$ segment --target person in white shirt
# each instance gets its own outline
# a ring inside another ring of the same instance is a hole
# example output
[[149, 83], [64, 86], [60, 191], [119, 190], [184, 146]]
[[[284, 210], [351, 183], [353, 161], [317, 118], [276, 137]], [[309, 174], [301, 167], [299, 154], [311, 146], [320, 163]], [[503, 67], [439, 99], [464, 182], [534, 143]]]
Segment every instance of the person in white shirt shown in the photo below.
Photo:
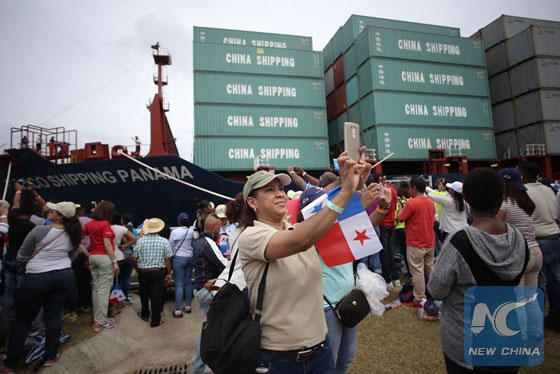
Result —
[[[172, 260], [173, 274], [175, 289], [175, 309], [172, 316], [180, 319], [184, 313], [191, 313], [192, 291], [192, 285], [191, 281], [193, 266], [193, 229], [190, 225], [188, 213], [180, 213], [178, 216], [178, 223], [179, 227], [173, 230], [170, 235], [169, 240], [173, 255]], [[183, 297], [185, 300], [185, 304], [184, 308], [182, 307]]]
[[549, 302], [549, 313], [545, 320], [548, 325], [555, 330], [560, 331], [560, 229], [557, 222], [558, 216], [558, 209], [556, 197], [550, 188], [536, 181], [541, 171], [539, 166], [533, 162], [523, 162], [516, 167], [522, 172], [524, 186], [527, 188], [527, 193], [536, 206], [534, 212], [535, 237], [542, 252], [543, 260], [543, 264], [538, 279], [539, 288], [546, 290]]
[[427, 188], [428, 193], [427, 197], [437, 203], [441, 204], [442, 208], [440, 214], [440, 229], [442, 240], [444, 240], [448, 235], [457, 231], [467, 226], [467, 209], [463, 198], [462, 191], [463, 183], [457, 181], [455, 182], [446, 184], [448, 191], [444, 197], [433, 193], [432, 190]]

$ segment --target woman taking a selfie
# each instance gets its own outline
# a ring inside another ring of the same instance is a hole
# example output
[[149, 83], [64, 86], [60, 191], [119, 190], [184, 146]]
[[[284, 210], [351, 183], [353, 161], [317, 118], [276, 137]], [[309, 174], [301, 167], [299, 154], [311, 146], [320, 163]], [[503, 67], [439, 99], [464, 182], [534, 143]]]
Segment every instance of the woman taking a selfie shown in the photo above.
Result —
[[52, 203], [47, 203], [49, 210], [48, 218], [52, 221], [52, 225], [35, 227], [26, 237], [18, 252], [18, 261], [25, 264], [25, 273], [23, 282], [18, 291], [18, 297], [16, 305], [16, 319], [10, 336], [7, 354], [1, 369], [2, 374], [12, 372], [17, 366], [27, 335], [29, 327], [42, 306], [46, 322], [46, 331], [45, 352], [42, 359], [43, 366], [53, 366], [58, 357], [59, 340], [62, 324], [62, 313], [66, 302], [72, 290], [74, 279], [71, 262], [75, 257], [82, 237], [81, 226], [75, 214], [75, 205], [71, 202], [61, 202], [56, 204]]
[[243, 190], [244, 205], [241, 220], [245, 229], [239, 237], [239, 250], [251, 301], [251, 309], [254, 313], [258, 290], [258, 286], [268, 264], [261, 323], [261, 350], [259, 356], [260, 365], [268, 368], [270, 374], [281, 372], [304, 373], [331, 373], [335, 365], [326, 339], [327, 329], [323, 307], [322, 273], [321, 263], [314, 244], [326, 234], [354, 193], [365, 168], [364, 164], [350, 159], [344, 152], [338, 159], [342, 185], [340, 193], [315, 215], [295, 227], [283, 220], [287, 210], [287, 197], [283, 188], [292, 181], [287, 174], [275, 174], [265, 171], [256, 172], [248, 178]]

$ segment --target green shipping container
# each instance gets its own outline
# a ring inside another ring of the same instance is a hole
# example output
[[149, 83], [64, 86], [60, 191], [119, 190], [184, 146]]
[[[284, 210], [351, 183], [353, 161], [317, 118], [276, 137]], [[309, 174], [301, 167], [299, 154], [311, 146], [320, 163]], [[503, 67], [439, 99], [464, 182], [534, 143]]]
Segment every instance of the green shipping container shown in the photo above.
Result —
[[344, 122], [348, 122], [347, 115], [345, 111], [344, 113], [328, 123], [329, 146], [336, 145], [344, 141]]
[[332, 59], [331, 63], [334, 63], [337, 58], [341, 55], [342, 55], [344, 51], [343, 38], [343, 29], [341, 26], [337, 31], [333, 37], [332, 42], [333, 40], [332, 49]]
[[373, 27], [368, 27], [358, 38], [355, 42], [358, 66], [369, 57], [381, 57], [444, 63], [451, 64], [485, 67], [485, 58], [483, 44], [480, 40], [465, 38], [430, 34]]
[[360, 103], [363, 123], [359, 123], [364, 130], [374, 125], [406, 125], [429, 126], [462, 127], [471, 127], [486, 128], [493, 127], [490, 100], [485, 98], [466, 97], [445, 95], [437, 95], [391, 92], [373, 92], [361, 99]]
[[323, 50], [323, 67], [325, 71], [329, 68], [332, 64], [334, 60], [333, 59], [332, 38], [326, 45]]
[[322, 53], [311, 51], [287, 50], [272, 48], [235, 46], [203, 43], [193, 42], [194, 71], [207, 71], [275, 75], [322, 78], [323, 74]]
[[344, 61], [344, 77], [347, 82], [351, 77], [357, 73], [359, 64], [358, 62], [356, 46], [352, 44], [352, 47], [345, 53], [343, 57]]
[[264, 137], [327, 137], [327, 118], [325, 109], [315, 108], [251, 106], [204, 104], [196, 104], [194, 110], [195, 136], [222, 136], [243, 137], [247, 136]]
[[237, 30], [223, 29], [204, 27], [198, 27], [196, 25], [193, 29], [193, 38], [194, 42], [221, 44], [227, 44], [241, 46], [261, 47], [287, 49], [312, 50], [312, 38], [305, 36], [288, 35]]
[[486, 69], [473, 67], [417, 62], [412, 62], [401, 60], [372, 58], [367, 60], [358, 70], [358, 84], [360, 98], [372, 91], [382, 90], [416, 92], [457, 95], [489, 97], [488, 81]]
[[194, 164], [212, 171], [238, 171], [253, 170], [255, 159], [267, 160], [268, 164], [275, 167], [279, 170], [284, 170], [289, 166], [297, 165], [309, 170], [326, 170], [329, 166], [329, 154], [328, 139], [324, 138], [305, 139], [295, 138], [260, 138], [204, 137], [194, 139]]
[[229, 74], [194, 72], [194, 103], [203, 103], [242, 104], [315, 107], [326, 108], [324, 84], [323, 79], [277, 77], [256, 75]]
[[347, 105], [348, 107], [355, 103], [359, 98], [358, 89], [358, 78], [356, 77], [352, 77], [346, 84], [346, 93]]
[[[496, 160], [495, 142], [493, 129], [462, 129], [440, 128], [426, 128], [391, 126], [376, 126], [364, 132], [363, 140], [367, 147], [375, 147], [377, 156], [380, 159], [392, 153], [391, 161], [428, 160], [428, 149], [446, 149], [446, 155], [464, 155], [470, 160]], [[371, 139], [371, 143], [367, 142]]]
[[354, 123], [361, 124], [363, 123], [363, 119], [362, 115], [360, 102], [357, 102], [349, 108], [347, 112], [348, 116], [348, 121]]
[[450, 36], [460, 36], [460, 28], [442, 26], [395, 20], [356, 15], [352, 15], [343, 26], [343, 48], [345, 52], [362, 32], [366, 28], [369, 26], [381, 27], [386, 28], [441, 35]]

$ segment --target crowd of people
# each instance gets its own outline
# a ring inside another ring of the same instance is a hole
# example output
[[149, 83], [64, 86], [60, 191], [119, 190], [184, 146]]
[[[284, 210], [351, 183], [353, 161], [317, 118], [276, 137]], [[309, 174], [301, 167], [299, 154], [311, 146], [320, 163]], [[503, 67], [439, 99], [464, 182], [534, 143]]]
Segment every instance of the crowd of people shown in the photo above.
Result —
[[[176, 301], [169, 315], [179, 319], [192, 312], [193, 297], [198, 304], [204, 321], [216, 293], [227, 279], [245, 293], [252, 312], [256, 311], [259, 287], [265, 279], [264, 300], [259, 308], [261, 339], [257, 365], [261, 372], [278, 373], [347, 373], [356, 353], [356, 328], [343, 325], [335, 306], [356, 287], [356, 269], [358, 262], [382, 276], [389, 290], [411, 289], [412, 297], [405, 305], [420, 309], [441, 300], [441, 343], [448, 373], [472, 372], [477, 370], [466, 363], [463, 353], [463, 298], [468, 288], [475, 285], [522, 285], [541, 288], [547, 295], [549, 310], [546, 320], [551, 329], [560, 330], [560, 228], [558, 224], [560, 197], [550, 183], [539, 183], [540, 167], [530, 161], [497, 172], [489, 168], [474, 168], [463, 181], [435, 180], [433, 190], [422, 176], [388, 182], [384, 176], [374, 173], [363, 157], [352, 161], [345, 152], [338, 159], [339, 171], [325, 171], [318, 179], [296, 166], [288, 168], [287, 174], [260, 170], [249, 176], [242, 192], [226, 204], [216, 205], [204, 199], [191, 219], [187, 212], [178, 212], [176, 225], [169, 234], [169, 225], [159, 218], [147, 218], [136, 228], [132, 214], [116, 214], [114, 204], [103, 200], [92, 209], [90, 218], [85, 216], [83, 207], [67, 201], [44, 201], [31, 184], [16, 183], [13, 203], [0, 202], [0, 230], [4, 245], [2, 264], [3, 299], [11, 326], [6, 355], [1, 368], [2, 374], [15, 371], [29, 329], [45, 325], [46, 346], [41, 365], [52, 366], [57, 359], [62, 322], [76, 320], [76, 313], [92, 311], [95, 332], [113, 328], [120, 305], [131, 304], [130, 281], [133, 269], [137, 270], [141, 307], [137, 316], [155, 328], [163, 324], [165, 287], [173, 280]], [[314, 246], [331, 228], [356, 192], [383, 246], [377, 254], [329, 268]], [[300, 210], [336, 188], [338, 192], [316, 214], [304, 220]], [[210, 373], [201, 356], [200, 338], [192, 374]], [[123, 300], [115, 305], [108, 302], [116, 284], [122, 289]], [[292, 182], [302, 191], [284, 191]]]

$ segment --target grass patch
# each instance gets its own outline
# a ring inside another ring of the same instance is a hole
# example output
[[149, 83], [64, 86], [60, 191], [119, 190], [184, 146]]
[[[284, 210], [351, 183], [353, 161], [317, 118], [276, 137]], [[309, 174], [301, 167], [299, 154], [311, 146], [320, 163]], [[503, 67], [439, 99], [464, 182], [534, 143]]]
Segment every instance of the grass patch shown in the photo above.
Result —
[[83, 313], [78, 313], [78, 320], [74, 322], [64, 322], [62, 329], [62, 331], [70, 336], [69, 341], [61, 345], [59, 349], [61, 353], [65, 350], [82, 342], [94, 336], [95, 334], [92, 329], [93, 323], [93, 312], [87, 312]]
[[[386, 311], [382, 317], [369, 316], [358, 326], [357, 337], [357, 349], [356, 356], [350, 370], [350, 374], [383, 373], [439, 373], [446, 372], [440, 342], [440, 322], [420, 321], [417, 316], [417, 309], [400, 307]], [[547, 330], [545, 330], [545, 358], [542, 364], [536, 367], [521, 368], [521, 373], [558, 373], [560, 366], [560, 334]], [[398, 298], [398, 293], [392, 291], [389, 297], [383, 301], [387, 303]]]

